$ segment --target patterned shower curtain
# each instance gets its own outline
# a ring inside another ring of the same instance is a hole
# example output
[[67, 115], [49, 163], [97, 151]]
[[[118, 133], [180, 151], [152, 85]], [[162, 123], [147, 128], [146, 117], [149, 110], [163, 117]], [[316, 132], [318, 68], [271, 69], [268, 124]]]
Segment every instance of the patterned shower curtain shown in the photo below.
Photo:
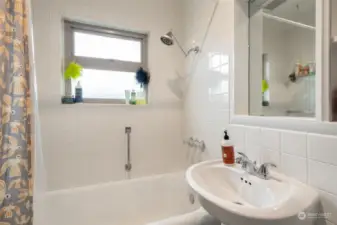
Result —
[[31, 131], [32, 126], [31, 121], [31, 105], [29, 79], [30, 72], [29, 63], [28, 34], [28, 6], [26, 0], [0, 0], [0, 225], [32, 225], [32, 206], [33, 196], [32, 167], [33, 151]]

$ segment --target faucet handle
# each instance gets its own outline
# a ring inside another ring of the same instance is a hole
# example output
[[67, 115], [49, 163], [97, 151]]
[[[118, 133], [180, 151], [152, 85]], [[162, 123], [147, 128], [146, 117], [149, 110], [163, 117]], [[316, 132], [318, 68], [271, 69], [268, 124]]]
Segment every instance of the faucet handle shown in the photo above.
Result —
[[236, 163], [241, 164], [249, 160], [248, 156], [241, 152], [237, 152], [237, 154], [238, 154], [241, 156], [236, 158]]
[[257, 172], [258, 176], [259, 176], [264, 179], [269, 179], [269, 167], [272, 167], [277, 168], [277, 166], [273, 163], [265, 163], [261, 165]]
[[241, 155], [235, 159], [235, 161], [237, 164], [241, 164], [243, 168], [246, 168], [249, 161], [249, 160], [248, 156], [241, 152], [237, 152], [237, 154]]
[[249, 159], [247, 155], [241, 152], [237, 152], [242, 158], [248, 160]]
[[206, 146], [205, 141], [199, 141], [198, 147], [200, 148], [201, 152], [204, 152], [206, 150]]
[[195, 142], [196, 140], [192, 137], [190, 137], [187, 141], [187, 145], [190, 147], [195, 147]]

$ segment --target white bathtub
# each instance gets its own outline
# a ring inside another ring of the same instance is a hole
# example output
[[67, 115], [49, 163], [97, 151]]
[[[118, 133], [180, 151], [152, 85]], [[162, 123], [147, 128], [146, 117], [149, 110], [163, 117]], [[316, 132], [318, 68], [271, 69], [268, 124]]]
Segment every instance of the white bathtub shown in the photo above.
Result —
[[192, 205], [189, 200], [190, 191], [184, 178], [184, 172], [179, 173], [168, 174], [138, 179], [116, 182], [107, 183], [98, 185], [64, 190], [48, 192], [44, 201], [46, 206], [45, 210], [46, 220], [44, 224], [53, 225], [143, 225], [147, 223], [173, 216], [189, 212], [198, 208], [198, 205]]

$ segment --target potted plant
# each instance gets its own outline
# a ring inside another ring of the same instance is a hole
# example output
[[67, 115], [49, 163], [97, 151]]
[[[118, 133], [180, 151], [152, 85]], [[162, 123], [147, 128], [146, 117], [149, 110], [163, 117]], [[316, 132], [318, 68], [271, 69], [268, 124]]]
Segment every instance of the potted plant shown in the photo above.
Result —
[[82, 66], [75, 62], [71, 62], [67, 67], [64, 74], [65, 84], [65, 95], [62, 99], [62, 103], [67, 104], [67, 103], [70, 104], [75, 103], [74, 98], [72, 95], [72, 80], [76, 80], [77, 79], [81, 76], [83, 68]]

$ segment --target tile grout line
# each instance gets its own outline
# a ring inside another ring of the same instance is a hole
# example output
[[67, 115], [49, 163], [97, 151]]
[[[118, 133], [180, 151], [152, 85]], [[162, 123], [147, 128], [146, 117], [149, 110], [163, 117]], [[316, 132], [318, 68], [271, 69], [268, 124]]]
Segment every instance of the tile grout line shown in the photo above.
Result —
[[327, 194], [332, 195], [336, 197], [337, 197], [337, 194], [332, 193], [330, 192], [317, 187], [315, 187], [316, 189]]
[[325, 164], [330, 166], [337, 167], [337, 164], [333, 164], [331, 163], [318, 160], [310, 158], [308, 158], [308, 161], [316, 162], [321, 164]]

